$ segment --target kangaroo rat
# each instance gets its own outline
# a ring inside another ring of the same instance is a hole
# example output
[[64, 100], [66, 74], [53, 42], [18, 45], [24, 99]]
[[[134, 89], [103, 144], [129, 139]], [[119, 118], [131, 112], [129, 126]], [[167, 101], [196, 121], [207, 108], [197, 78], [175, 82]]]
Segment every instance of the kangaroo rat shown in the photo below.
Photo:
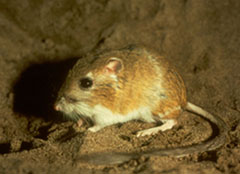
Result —
[[[200, 144], [187, 147], [143, 152], [141, 155], [149, 156], [154, 155], [174, 155], [178, 156], [191, 153], [212, 150], [218, 148], [223, 144], [225, 139], [226, 125], [220, 118], [214, 116], [197, 106], [187, 101], [186, 96], [186, 90], [182, 79], [175, 69], [167, 61], [167, 60], [155, 52], [144, 47], [134, 46], [130, 46], [117, 50], [106, 51], [96, 55], [89, 55], [78, 60], [74, 67], [70, 70], [65, 82], [59, 92], [58, 98], [55, 104], [55, 110], [63, 112], [71, 118], [79, 119], [79, 117], [89, 117], [95, 125], [87, 130], [95, 132], [109, 125], [125, 122], [138, 119], [150, 123], [155, 122], [160, 120], [163, 124], [149, 129], [138, 131], [136, 137], [154, 134], [160, 131], [164, 131], [173, 127], [177, 123], [176, 119], [184, 109], [195, 113], [209, 120], [218, 126], [219, 130], [219, 134], [213, 139]], [[105, 160], [106, 163], [119, 163], [139, 156], [139, 154], [131, 153], [107, 153], [97, 155], [81, 157], [81, 159], [96, 163], [101, 163]]]

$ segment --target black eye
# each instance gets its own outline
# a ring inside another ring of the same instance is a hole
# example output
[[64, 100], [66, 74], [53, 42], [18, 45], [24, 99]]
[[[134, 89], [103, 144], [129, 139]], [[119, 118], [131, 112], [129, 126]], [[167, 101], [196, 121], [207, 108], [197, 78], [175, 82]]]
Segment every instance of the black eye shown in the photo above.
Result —
[[81, 80], [80, 78], [79, 86], [82, 88], [89, 88], [93, 85], [93, 81], [89, 78], [82, 78]]

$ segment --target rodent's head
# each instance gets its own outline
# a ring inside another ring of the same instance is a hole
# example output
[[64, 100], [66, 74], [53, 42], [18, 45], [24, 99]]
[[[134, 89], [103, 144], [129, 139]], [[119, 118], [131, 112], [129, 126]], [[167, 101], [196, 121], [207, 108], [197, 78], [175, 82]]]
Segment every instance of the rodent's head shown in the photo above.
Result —
[[119, 57], [107, 56], [106, 55], [95, 58], [92, 56], [83, 58], [78, 60], [78, 61], [70, 71], [65, 82], [59, 92], [58, 98], [55, 104], [55, 110], [63, 112], [73, 118], [82, 115], [91, 117], [93, 108], [96, 104], [113, 103], [117, 90], [121, 88], [120, 78], [124, 69], [122, 60]]

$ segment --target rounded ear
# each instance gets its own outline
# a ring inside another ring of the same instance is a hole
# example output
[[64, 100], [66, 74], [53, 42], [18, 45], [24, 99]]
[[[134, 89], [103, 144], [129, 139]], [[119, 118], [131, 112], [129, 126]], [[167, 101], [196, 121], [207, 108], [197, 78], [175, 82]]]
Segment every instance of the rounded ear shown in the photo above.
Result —
[[107, 62], [106, 66], [104, 67], [104, 71], [106, 74], [115, 75], [119, 73], [123, 68], [123, 64], [121, 59], [115, 57], [111, 57], [113, 58], [110, 58]]

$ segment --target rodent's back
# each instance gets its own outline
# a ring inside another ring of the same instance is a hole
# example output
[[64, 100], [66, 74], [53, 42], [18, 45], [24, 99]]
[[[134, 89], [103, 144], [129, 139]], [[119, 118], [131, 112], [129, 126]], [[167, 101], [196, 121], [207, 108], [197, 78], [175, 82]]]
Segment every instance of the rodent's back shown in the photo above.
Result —
[[116, 106], [114, 110], [122, 114], [125, 114], [138, 108], [146, 106], [151, 107], [152, 112], [167, 112], [173, 108], [178, 106], [183, 108], [186, 104], [186, 90], [183, 81], [179, 75], [176, 71], [174, 67], [172, 67], [164, 57], [159, 56], [159, 54], [149, 49], [142, 47], [136, 47], [132, 49], [125, 49], [117, 50], [100, 55], [103, 59], [100, 58], [98, 61], [102, 61], [107, 58], [113, 57], [117, 57], [123, 61], [123, 69], [118, 75], [118, 87], [114, 89], [116, 90], [114, 102], [110, 104]]
[[[152, 66], [148, 67], [149, 69], [154, 69], [157, 75], [157, 78], [153, 80], [152, 84], [154, 84], [155, 90], [151, 91], [152, 96], [153, 95], [157, 95], [158, 96], [157, 100], [158, 102], [154, 109], [152, 111], [154, 115], [159, 115], [159, 113], [167, 116], [164, 118], [173, 118], [179, 116], [181, 112], [181, 110], [185, 108], [187, 102], [186, 95], [186, 89], [183, 81], [181, 77], [176, 70], [165, 58], [161, 56], [156, 52], [150, 49], [142, 48], [138, 51], [140, 51], [142, 56], [143, 54], [151, 64]], [[143, 66], [145, 66], [143, 61]], [[154, 82], [156, 81], [157, 83]]]

